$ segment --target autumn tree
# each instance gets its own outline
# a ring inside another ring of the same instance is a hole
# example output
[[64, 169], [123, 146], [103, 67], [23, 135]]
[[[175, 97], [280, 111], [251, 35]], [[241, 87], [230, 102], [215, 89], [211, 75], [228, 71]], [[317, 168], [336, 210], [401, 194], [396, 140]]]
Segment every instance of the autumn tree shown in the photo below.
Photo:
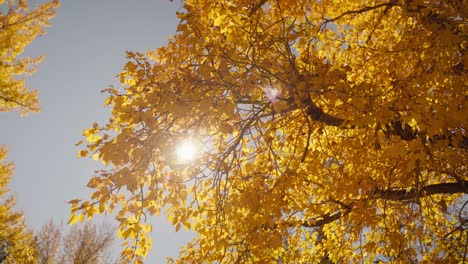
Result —
[[[359, 1], [325, 0], [321, 1], [251, 0], [215, 1], [187, 0], [179, 17], [178, 31], [165, 46], [145, 53], [127, 52], [128, 61], [120, 75], [121, 88], [108, 87], [109, 96], [104, 105], [112, 106], [112, 116], [107, 123], [84, 130], [88, 148], [79, 152], [79, 156], [91, 155], [107, 166], [90, 179], [88, 187], [94, 190], [89, 200], [71, 200], [72, 222], [100, 213], [115, 212], [120, 224], [119, 235], [127, 240], [122, 256], [140, 264], [152, 245], [147, 233], [151, 231], [150, 217], [165, 212], [177, 231], [183, 226], [199, 235], [182, 249], [178, 263], [315, 263], [428, 262], [461, 263], [466, 262], [468, 241], [467, 112], [467, 5], [460, 1], [381, 0]], [[177, 160], [176, 147], [188, 139], [199, 148], [192, 160]]]
[[60, 227], [55, 224], [51, 220], [43, 226], [36, 236], [37, 242], [37, 250], [39, 257], [39, 264], [51, 264], [58, 263], [65, 264], [69, 263], [74, 264], [99, 264], [112, 263], [110, 251], [110, 247], [113, 245], [115, 229], [113, 226], [105, 222], [101, 226], [94, 223], [88, 222], [80, 225], [76, 225], [71, 228], [66, 235], [62, 236], [62, 232], [60, 231]]
[[[18, 58], [23, 52], [25, 47], [29, 44], [39, 35], [45, 33], [44, 28], [49, 25], [48, 21], [53, 17], [58, 6], [58, 1], [49, 2], [37, 7], [33, 10], [29, 8], [26, 0], [0, 0], [0, 112], [8, 112], [19, 108], [20, 115], [39, 111], [39, 105], [36, 91], [29, 91], [24, 82], [24, 76], [34, 72], [37, 64], [42, 58]], [[5, 161], [7, 152], [5, 147], [0, 147], [0, 261], [6, 261], [3, 263], [35, 263], [33, 233], [25, 228], [23, 213], [12, 211], [15, 205], [14, 197], [8, 194], [7, 186], [13, 172], [13, 164]]]
[[31, 230], [27, 230], [25, 225], [23, 213], [14, 211], [15, 201], [14, 197], [12, 195], [8, 195], [9, 191], [7, 187], [13, 172], [13, 164], [5, 161], [7, 153], [6, 149], [2, 146], [0, 149], [0, 263], [10, 264], [17, 263], [35, 263], [34, 244], [33, 234]]
[[36, 90], [30, 91], [24, 82], [24, 76], [31, 74], [37, 69], [37, 64], [41, 61], [43, 57], [33, 58], [18, 58], [24, 51], [25, 47], [31, 43], [36, 37], [45, 33], [45, 27], [49, 26], [49, 20], [55, 15], [55, 11], [59, 4], [56, 0], [49, 2], [37, 7], [33, 10], [29, 8], [27, 0], [0, 0], [0, 112], [10, 111], [18, 108], [22, 115], [30, 112], [39, 112], [39, 102]]

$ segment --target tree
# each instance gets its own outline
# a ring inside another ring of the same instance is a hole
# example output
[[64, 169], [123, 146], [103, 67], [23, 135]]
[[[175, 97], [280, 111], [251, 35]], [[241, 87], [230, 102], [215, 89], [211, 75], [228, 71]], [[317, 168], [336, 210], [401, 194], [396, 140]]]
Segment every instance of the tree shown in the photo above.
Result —
[[73, 226], [63, 238], [58, 226], [50, 220], [47, 224], [43, 226], [41, 230], [37, 235], [37, 248], [40, 264], [62, 263], [83, 264], [98, 264], [111, 263], [110, 248], [114, 240], [114, 227], [106, 223], [99, 226], [93, 223], [88, 222], [79, 226]]
[[[23, 76], [34, 72], [37, 64], [42, 58], [17, 58], [23, 52], [25, 47], [29, 44], [39, 35], [45, 33], [44, 28], [49, 25], [48, 21], [53, 17], [59, 1], [50, 2], [38, 7], [34, 10], [30, 10], [26, 0], [13, 1], [15, 0], [0, 0], [0, 112], [8, 112], [18, 108], [22, 115], [32, 111], [39, 111], [36, 91], [29, 91], [25, 85]], [[0, 150], [0, 263], [34, 263], [35, 259], [32, 232], [26, 229], [22, 212], [14, 212], [13, 208], [15, 204], [13, 195], [7, 196], [8, 192], [7, 186], [13, 172], [13, 164], [4, 161], [7, 154], [6, 148], [2, 146]]]
[[36, 89], [30, 92], [24, 82], [24, 75], [32, 74], [37, 68], [37, 65], [44, 57], [34, 58], [18, 58], [24, 51], [25, 47], [31, 43], [36, 37], [45, 33], [45, 27], [49, 25], [49, 20], [55, 15], [55, 11], [59, 4], [56, 0], [44, 4], [31, 11], [26, 0], [0, 0], [0, 112], [10, 111], [18, 108], [22, 115], [30, 112], [39, 112], [39, 102]]
[[[107, 124], [97, 125], [83, 131], [88, 148], [80, 151], [79, 156], [91, 155], [107, 166], [87, 183], [93, 192], [90, 200], [71, 200], [71, 222], [118, 209], [119, 233], [128, 242], [122, 256], [141, 264], [152, 244], [146, 233], [152, 229], [147, 217], [160, 214], [163, 208], [177, 231], [182, 227], [198, 232], [198, 237], [182, 249], [178, 262], [183, 263], [311, 263], [432, 262], [461, 263], [467, 259], [468, 230], [467, 200], [468, 184], [466, 161], [468, 157], [466, 71], [468, 38], [465, 20], [468, 11], [462, 1], [377, 0], [369, 1], [267, 1], [208, 1], [186, 0], [177, 31], [165, 46], [145, 53], [127, 52], [128, 61], [120, 75], [121, 89], [110, 87], [105, 105], [112, 106], [112, 116]], [[191, 140], [200, 147], [197, 156], [190, 162], [176, 161], [175, 150], [183, 140]]]
[[25, 225], [23, 213], [13, 211], [15, 204], [14, 196], [8, 195], [9, 190], [6, 188], [13, 172], [13, 164], [5, 162], [7, 152], [3, 145], [0, 149], [0, 263], [35, 263], [34, 244], [32, 231], [28, 230]]
[[80, 228], [76, 226], [72, 227], [68, 235], [63, 238], [63, 252], [60, 259], [57, 263], [88, 264], [101, 263], [111, 263], [109, 249], [111, 247], [114, 240], [114, 235], [115, 229], [109, 225], [105, 224], [99, 227], [95, 224], [87, 223]]
[[61, 232], [59, 228], [53, 223], [52, 219], [50, 219], [47, 224], [43, 225], [36, 237], [37, 243], [37, 249], [38, 258], [40, 264], [51, 264], [55, 263], [60, 249], [61, 239]]

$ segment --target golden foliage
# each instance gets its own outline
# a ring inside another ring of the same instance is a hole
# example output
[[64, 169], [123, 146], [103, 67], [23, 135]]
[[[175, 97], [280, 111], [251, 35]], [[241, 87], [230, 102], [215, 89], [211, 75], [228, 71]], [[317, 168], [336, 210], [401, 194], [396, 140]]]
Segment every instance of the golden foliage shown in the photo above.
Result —
[[59, 4], [57, 0], [49, 2], [30, 10], [27, 0], [0, 0], [0, 112], [10, 111], [18, 108], [22, 116], [30, 112], [39, 112], [39, 102], [36, 90], [31, 91], [25, 86], [24, 79], [24, 75], [31, 75], [37, 68], [37, 64], [41, 61], [43, 57], [35, 58], [18, 58], [24, 51], [25, 47], [31, 43], [36, 37], [45, 33], [45, 27], [49, 26], [49, 20], [55, 15], [55, 11]]
[[[181, 263], [318, 263], [322, 261], [354, 263], [369, 263], [380, 260], [400, 263], [442, 261], [453, 263], [463, 262], [466, 255], [467, 232], [466, 197], [468, 183], [466, 166], [468, 142], [467, 130], [467, 45], [466, 7], [459, 1], [380, 0], [364, 1], [325, 0], [321, 1], [226, 1], [186, 0], [177, 33], [165, 46], [145, 53], [127, 52], [128, 62], [119, 76], [123, 91], [110, 86], [105, 105], [112, 106], [112, 116], [107, 124], [84, 130], [88, 148], [78, 155], [85, 157], [90, 152], [108, 167], [93, 177], [87, 185], [95, 191], [89, 201], [71, 200], [72, 220], [115, 211], [120, 224], [119, 236], [127, 240], [122, 257], [130, 262], [141, 263], [151, 247], [147, 217], [160, 214], [162, 209], [177, 231], [182, 227], [195, 231], [199, 236], [184, 247], [177, 261]], [[190, 163], [178, 163], [174, 154], [177, 144], [188, 138], [196, 138], [201, 145], [199, 157]]]
[[15, 202], [14, 197], [8, 194], [9, 191], [7, 187], [13, 172], [13, 164], [5, 162], [7, 152], [4, 147], [0, 147], [0, 246], [1, 250], [0, 255], [7, 253], [4, 263], [6, 264], [25, 263], [36, 263], [36, 259], [34, 247], [34, 240], [32, 231], [27, 230], [24, 221], [23, 213], [14, 211]]
[[[37, 36], [45, 33], [44, 28], [49, 25], [48, 21], [53, 17], [59, 1], [52, 1], [39, 6], [35, 10], [30, 10], [27, 0], [0, 0], [0, 112], [7, 112], [19, 108], [20, 115], [24, 115], [31, 111], [35, 112], [39, 111], [39, 103], [36, 91], [29, 91], [24, 82], [24, 75], [32, 74], [36, 69], [36, 64], [43, 58], [18, 58], [23, 52], [26, 46], [32, 42]], [[5, 250], [7, 255], [4, 263], [36, 263], [37, 261], [35, 253], [33, 235], [31, 231], [26, 230], [22, 212], [13, 212], [14, 203], [14, 196], [7, 196], [8, 192], [7, 186], [13, 171], [13, 164], [4, 162], [7, 152], [4, 147], [0, 147], [0, 254], [4, 257]]]

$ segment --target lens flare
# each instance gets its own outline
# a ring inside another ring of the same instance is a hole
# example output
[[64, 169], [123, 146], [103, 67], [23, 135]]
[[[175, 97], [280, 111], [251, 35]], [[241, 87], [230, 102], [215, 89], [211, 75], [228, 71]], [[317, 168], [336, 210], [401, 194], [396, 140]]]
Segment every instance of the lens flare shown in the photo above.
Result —
[[195, 158], [197, 151], [197, 149], [195, 145], [192, 141], [188, 140], [183, 142], [179, 145], [176, 151], [178, 159], [183, 162], [187, 162], [192, 160]]

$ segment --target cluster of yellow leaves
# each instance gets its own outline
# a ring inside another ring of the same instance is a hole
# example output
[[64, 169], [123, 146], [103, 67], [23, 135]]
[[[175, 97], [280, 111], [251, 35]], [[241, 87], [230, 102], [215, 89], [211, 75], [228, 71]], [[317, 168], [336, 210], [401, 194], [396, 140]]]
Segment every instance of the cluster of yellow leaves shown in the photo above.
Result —
[[45, 33], [45, 27], [49, 26], [49, 20], [55, 15], [55, 11], [59, 4], [58, 1], [52, 1], [37, 7], [33, 10], [30, 10], [27, 0], [0, 0], [0, 112], [10, 111], [19, 108], [20, 114], [24, 115], [30, 112], [39, 112], [39, 104], [38, 95], [36, 90], [30, 91], [25, 85], [23, 76], [32, 74], [37, 68], [37, 64], [42, 60], [42, 57], [36, 58], [18, 58], [24, 51], [25, 47], [31, 43], [36, 37]]
[[[186, 0], [177, 33], [166, 46], [144, 53], [127, 52], [128, 61], [120, 75], [123, 90], [111, 87], [105, 104], [112, 106], [112, 116], [107, 124], [83, 131], [89, 150], [108, 167], [90, 179], [88, 186], [94, 190], [90, 201], [72, 200], [72, 221], [117, 209], [117, 218], [120, 222], [119, 235], [128, 241], [121, 256], [128, 261], [142, 262], [150, 247], [148, 217], [160, 214], [162, 209], [177, 230], [184, 227], [197, 233], [198, 237], [184, 247], [178, 259], [179, 263], [275, 263], [362, 262], [385, 261], [408, 262], [443, 259], [454, 263], [463, 261], [467, 241], [465, 208], [467, 147], [466, 66], [467, 29], [464, 23], [466, 12], [461, 2], [388, 0], [358, 1], [327, 0], [321, 1], [224, 1]], [[197, 138], [204, 145], [198, 158], [190, 164], [179, 164], [174, 154], [177, 144], [186, 138]], [[266, 87], [280, 91], [274, 101], [265, 94]], [[78, 155], [87, 157], [88, 149]]]
[[[19, 212], [14, 212], [15, 201], [13, 196], [9, 195], [7, 187], [13, 172], [13, 164], [5, 161], [7, 153], [6, 148], [2, 146], [0, 149], [0, 247], [8, 253], [8, 256], [5, 261], [4, 264], [23, 263], [36, 263], [34, 239], [32, 231], [26, 229], [24, 221], [23, 213]], [[5, 254], [2, 251], [0, 254]]]

